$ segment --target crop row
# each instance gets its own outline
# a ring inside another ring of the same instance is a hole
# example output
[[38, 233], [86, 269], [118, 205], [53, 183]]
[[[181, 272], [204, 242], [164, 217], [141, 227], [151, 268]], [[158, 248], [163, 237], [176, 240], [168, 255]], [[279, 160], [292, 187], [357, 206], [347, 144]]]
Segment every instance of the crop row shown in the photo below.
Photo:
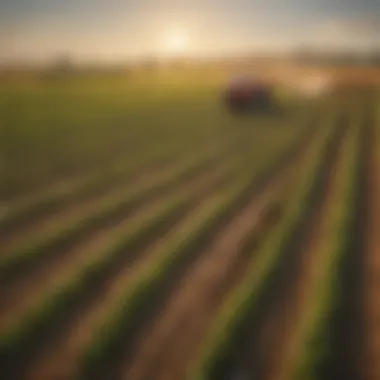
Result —
[[8, 254], [0, 260], [0, 280], [3, 282], [15, 276], [22, 274], [26, 270], [30, 271], [34, 265], [55, 252], [60, 252], [94, 231], [105, 225], [108, 220], [121, 220], [146, 203], [171, 190], [176, 186], [183, 184], [212, 169], [224, 165], [228, 166], [230, 161], [234, 162], [245, 155], [234, 156], [230, 151], [231, 157], [223, 150], [215, 155], [213, 151], [206, 151], [201, 154], [193, 155], [178, 163], [165, 172], [148, 178], [125, 192], [120, 192], [119, 196], [108, 197], [97, 206], [92, 208], [90, 214], [79, 214], [76, 221], [70, 220], [62, 226], [58, 226], [50, 235], [42, 236], [40, 240], [30, 243], [27, 247]]
[[[8, 364], [14, 363], [36, 344], [44, 331], [53, 327], [54, 322], [61, 313], [77, 303], [86, 292], [93, 288], [98, 281], [102, 281], [103, 273], [107, 272], [107, 265], [113, 266], [125, 251], [132, 250], [139, 244], [135, 242], [148, 241], [150, 234], [164, 224], [162, 218], [172, 225], [174, 216], [181, 214], [188, 205], [187, 200], [176, 201], [170, 204], [167, 210], [153, 216], [149, 228], [145, 229], [138, 226], [110, 253], [108, 259], [94, 263], [92, 267], [88, 267], [79, 277], [70, 280], [66, 286], [60, 289], [40, 307], [33, 311], [32, 315], [27, 315], [21, 324], [12, 329], [10, 333], [1, 338], [1, 350]], [[226, 196], [233, 204], [241, 202], [241, 199], [236, 192], [242, 192], [246, 197], [250, 195], [252, 173], [248, 174], [241, 185]], [[183, 237], [186, 242], [185, 246], [194, 247], [195, 242], [189, 237], [189, 229]], [[194, 224], [197, 233], [203, 236], [209, 230], [200, 227], [200, 221]], [[231, 210], [228, 206], [216, 220], [225, 220], [226, 216], [230, 215]], [[298, 150], [302, 148], [302, 144], [310, 134], [308, 130], [297, 143]], [[212, 231], [214, 230], [216, 221], [209, 220], [209, 210], [203, 217], [213, 226]], [[282, 165], [291, 159], [292, 155], [288, 153], [281, 162]], [[264, 181], [268, 177], [265, 170], [259, 180]], [[139, 288], [136, 284], [136, 288], [133, 294], [137, 294]], [[147, 266], [152, 270], [157, 264]], [[219, 207], [226, 206], [225, 202], [221, 202]], [[203, 241], [200, 236], [196, 241]]]
[[[54, 321], [61, 317], [62, 313], [66, 312], [80, 303], [87, 294], [94, 291], [105, 279], [108, 273], [120, 266], [121, 262], [125, 260], [126, 252], [129, 255], [141, 245], [148, 245], [154, 236], [160, 236], [165, 225], [170, 226], [176, 223], [183, 213], [195, 206], [194, 202], [183, 199], [171, 201], [169, 206], [161, 207], [155, 215], [151, 215], [144, 221], [139, 220], [126, 236], [100, 259], [80, 270], [77, 275], [69, 279], [66, 284], [56, 291], [30, 314], [25, 316], [19, 325], [13, 327], [9, 333], [2, 335], [0, 344], [1, 351], [10, 366], [24, 356], [28, 354], [31, 350], [49, 330], [57, 327]], [[187, 221], [184, 230], [187, 234], [190, 228], [200, 228], [209, 218], [210, 210], [215, 201], [221, 203], [219, 195], [211, 204], [201, 208], [197, 216]], [[162, 253], [155, 253], [151, 255], [155, 257]]]
[[118, 267], [125, 258], [126, 253], [129, 254], [144, 244], [149, 244], [150, 239], [162, 232], [164, 226], [172, 225], [187, 211], [191, 208], [191, 204], [176, 199], [171, 203], [160, 209], [144, 220], [138, 220], [123, 239], [116, 242], [112, 248], [98, 259], [82, 268], [57, 289], [39, 305], [24, 316], [18, 325], [12, 327], [0, 337], [0, 347], [1, 355], [11, 367], [28, 354], [44, 335], [48, 334], [50, 330], [56, 328], [56, 321], [82, 301], [84, 297], [102, 283], [106, 277], [107, 273]]
[[[325, 264], [323, 276], [320, 280], [316, 294], [310, 306], [302, 328], [303, 332], [296, 363], [294, 365], [292, 379], [324, 379], [327, 375], [327, 371], [331, 370], [335, 356], [337, 347], [332, 342], [334, 335], [334, 323], [343, 323], [337, 320], [340, 308], [344, 273], [349, 255], [358, 255], [353, 240], [357, 238], [358, 231], [357, 227], [358, 205], [363, 195], [360, 190], [364, 184], [361, 176], [365, 170], [362, 165], [367, 152], [363, 149], [365, 145], [363, 129], [367, 128], [362, 124], [362, 115], [358, 114], [359, 118], [355, 120], [354, 130], [345, 150], [344, 161], [337, 172], [337, 180], [341, 189], [332, 207], [326, 230], [328, 234], [324, 243], [325, 254], [328, 259]], [[352, 277], [349, 281], [355, 281]], [[340, 368], [340, 372], [344, 369]]]
[[126, 192], [122, 192], [117, 197], [117, 193], [107, 197], [95, 207], [91, 208], [91, 214], [82, 214], [78, 210], [76, 219], [69, 219], [66, 224], [54, 226], [54, 230], [33, 242], [29, 242], [28, 246], [7, 254], [0, 262], [0, 281], [2, 282], [21, 274], [26, 270], [30, 271], [34, 265], [47, 256], [62, 251], [93, 231], [102, 227], [109, 220], [122, 219], [146, 202], [170, 190], [173, 186], [190, 179], [208, 168], [216, 165], [221, 161], [226, 162], [238, 159], [232, 155], [237, 154], [242, 158], [255, 162], [254, 158], [256, 153], [250, 153], [252, 157], [237, 152], [238, 148], [233, 145], [223, 149], [215, 156], [209, 149], [202, 153], [191, 155], [175, 165], [163, 176], [160, 174], [147, 179], [136, 185]]
[[[162, 193], [157, 190], [157, 195], [164, 195], [156, 198], [154, 202], [149, 202], [147, 206], [144, 202], [145, 193], [137, 194], [136, 192], [135, 197], [141, 197], [141, 205], [146, 206], [141, 209], [137, 210], [131, 218], [123, 218], [123, 210], [119, 210], [120, 205], [118, 204], [112, 208], [113, 212], [110, 217], [111, 225], [105, 232], [104, 236], [108, 235], [111, 237], [111, 241], [123, 236], [134, 225], [148, 216], [157, 209], [157, 205], [168, 204], [172, 203], [173, 199], [182, 199], [187, 202], [197, 202], [209, 194], [232, 180], [240, 174], [244, 173], [246, 169], [236, 168], [236, 161], [242, 157], [229, 161], [227, 156], [227, 162], [220, 162], [209, 167], [208, 163], [190, 166], [184, 172], [180, 172], [174, 179], [168, 183], [164, 180], [162, 184]], [[75, 260], [75, 251], [76, 243], [68, 251], [60, 247], [60, 256], [53, 261], [48, 261], [54, 253], [48, 250], [49, 256], [26, 257], [25, 262], [20, 262], [20, 269], [24, 269], [24, 275], [26, 270], [33, 274], [33, 263], [38, 263], [45, 267], [51, 263], [55, 267], [55, 262], [59, 263], [61, 258], [70, 265], [71, 257]], [[102, 234], [104, 230], [100, 228], [98, 229], [89, 231], [89, 237], [94, 236], [94, 233]], [[94, 252], [89, 258], [98, 256], [97, 252]], [[90, 239], [86, 239], [82, 242], [90, 241]]]
[[215, 323], [213, 328], [190, 372], [190, 379], [215, 379], [228, 364], [233, 355], [241, 332], [241, 328], [246, 322], [257, 306], [260, 295], [276, 273], [276, 269], [281, 263], [284, 258], [284, 253], [287, 247], [293, 240], [298, 230], [303, 223], [313, 205], [316, 190], [319, 190], [320, 180], [329, 159], [329, 153], [339, 137], [339, 130], [331, 131], [335, 124], [335, 117], [333, 123], [322, 130], [322, 143], [316, 145], [308, 160], [306, 169], [300, 179], [299, 188], [289, 204], [284, 217], [273, 233], [273, 238], [265, 242], [258, 259], [247, 272], [247, 276], [225, 304]]
[[[0, 225], [4, 233], [16, 228], [20, 225], [26, 225], [28, 221], [37, 219], [59, 210], [68, 205], [76, 203], [91, 196], [95, 196], [113, 189], [114, 187], [129, 183], [145, 171], [155, 171], [163, 168], [169, 163], [181, 156], [193, 153], [191, 149], [186, 149], [189, 143], [178, 144], [178, 142], [173, 144], [157, 145], [153, 146], [148, 152], [144, 151], [135, 156], [122, 161], [118, 161], [108, 167], [106, 171], [97, 172], [89, 175], [77, 182], [67, 183], [53, 191], [46, 193], [40, 194], [37, 199], [32, 200], [27, 203], [11, 208], [7, 217], [0, 221]], [[205, 150], [207, 146], [202, 146], [201, 151]], [[194, 140], [194, 145], [198, 142]]]
[[[44, 331], [50, 328], [54, 322], [63, 312], [79, 302], [88, 292], [93, 290], [113, 268], [117, 268], [120, 264], [120, 260], [125, 260], [125, 252], [129, 252], [129, 256], [140, 244], [148, 245], [153, 237], [162, 233], [166, 226], [173, 225], [179, 217], [190, 210], [198, 202], [199, 194], [185, 194], [175, 198], [153, 215], [149, 216], [146, 221], [137, 220], [134, 226], [127, 235], [99, 260], [81, 269], [79, 273], [70, 279], [39, 306], [23, 318], [19, 325], [13, 327], [8, 334], [3, 334], [1, 341], [2, 351], [7, 358], [19, 358], [26, 354], [40, 338]], [[247, 172], [246, 168], [240, 172], [240, 176]], [[202, 197], [207, 196], [202, 188]], [[7, 362], [12, 364], [12, 359]]]
[[[140, 269], [133, 265], [133, 276], [129, 267], [126, 273], [123, 269], [123, 274], [116, 273], [110, 274], [108, 284], [103, 286], [101, 292], [103, 300], [99, 303], [96, 296], [91, 298], [86, 297], [85, 303], [89, 306], [74, 312], [81, 317], [80, 329], [86, 330], [90, 328], [91, 333], [78, 339], [75, 339], [76, 343], [71, 344], [69, 338], [71, 334], [75, 334], [72, 323], [66, 323], [61, 333], [68, 337], [63, 344], [53, 351], [49, 361], [53, 363], [49, 370], [55, 371], [58, 364], [57, 359], [62, 358], [72, 364], [65, 370], [71, 373], [75, 370], [75, 363], [78, 363], [80, 355], [90, 343], [90, 336], [97, 330], [96, 325], [113, 315], [123, 301], [126, 290], [130, 287], [133, 282], [133, 278], [138, 277], [135, 273], [142, 273]], [[186, 229], [186, 219], [185, 223], [181, 222], [177, 224], [171, 233], [159, 238], [159, 245], [169, 246], [171, 240], [174, 244], [179, 231]], [[302, 133], [297, 142], [295, 151], [298, 152], [300, 148], [306, 150], [306, 146], [316, 130], [317, 129], [311, 128], [304, 133]], [[247, 178], [255, 177], [257, 163], [248, 161], [244, 164], [247, 170], [242, 170], [239, 176], [243, 175], [246, 171], [250, 172]], [[157, 243], [149, 246], [149, 262], [151, 257], [159, 257], [162, 253], [162, 248], [156, 249]], [[188, 255], [186, 264], [180, 266], [185, 270], [200, 255], [201, 251], [197, 250], [193, 255]], [[37, 371], [45, 366], [37, 360]], [[174, 278], [177, 278], [182, 271], [175, 271]], [[147, 265], [146, 256], [145, 252], [143, 266]], [[251, 197], [251, 193], [247, 191], [246, 196]], [[152, 297], [158, 300], [161, 297]], [[174, 276], [170, 276], [166, 279], [170, 282], [169, 278]], [[161, 291], [162, 286], [156, 290]], [[291, 160], [291, 154], [287, 161]], [[261, 180], [265, 182], [265, 176]], [[245, 207], [242, 203], [240, 207]]]
[[[58, 187], [41, 192], [35, 197], [23, 202], [18, 202], [11, 206], [8, 214], [0, 223], [2, 230], [6, 231], [16, 227], [20, 224], [25, 223], [32, 218], [38, 218], [67, 206], [68, 202], [77, 202], [90, 196], [95, 196], [110, 189], [115, 186], [131, 181], [143, 171], [152, 168], [159, 169], [171, 162], [180, 155], [191, 153], [189, 141], [195, 145], [201, 144], [206, 141], [200, 137], [186, 139], [187, 135], [180, 138], [165, 141], [157, 140], [146, 143], [146, 149], [138, 151], [138, 154], [130, 155], [127, 157], [120, 158], [103, 170], [88, 174], [78, 180], [70, 180]], [[127, 152], [134, 147], [126, 147]], [[218, 142], [223, 143], [223, 138]], [[201, 149], [209, 144], [204, 144]]]
[[[39, 218], [67, 206], [67, 202], [77, 202], [90, 196], [95, 196], [100, 193], [106, 191], [116, 185], [128, 182], [144, 170], [155, 167], [157, 169], [172, 161], [179, 154], [193, 150], [189, 147], [195, 146], [205, 141], [209, 144], [209, 140], [201, 135], [192, 137], [187, 134], [178, 137], [176, 132], [168, 141], [154, 140], [146, 143], [147, 149], [140, 150], [138, 154], [134, 154], [127, 157], [122, 157], [113, 161], [112, 165], [109, 165], [103, 170], [92, 172], [78, 179], [69, 180], [51, 187], [31, 197], [10, 204], [7, 216], [0, 221], [0, 226], [3, 232], [10, 231], [18, 226], [26, 223], [33, 218]], [[224, 140], [238, 139], [242, 137], [240, 131], [229, 132], [227, 136], [224, 133], [216, 135], [217, 139]], [[300, 117], [295, 121], [302, 125], [303, 118]], [[133, 147], [127, 146], [126, 151], [133, 149]], [[213, 140], [216, 138], [212, 136]]]
[[[12, 289], [16, 289], [15, 300], [9, 299], [9, 306], [3, 305], [4, 311], [0, 319], [1, 324], [6, 326], [15, 319], [14, 311], [20, 317], [26, 313], [28, 309], [42, 300], [55, 288], [66, 282], [68, 278], [75, 277], [75, 273], [84, 269], [88, 265], [112, 251], [114, 243], [119, 240], [123, 241], [135, 227], [145, 222], [165, 205], [170, 205], [176, 199], [182, 199], [186, 203], [195, 205], [225, 186], [240, 174], [232, 162], [227, 165], [221, 165], [214, 172], [206, 171], [201, 177], [197, 178], [178, 188], [140, 210], [132, 217], [117, 223], [113, 221], [109, 228], [97, 231], [82, 242], [75, 245], [52, 261], [43, 260], [40, 266], [26, 276], [22, 276], [19, 281], [10, 282], [10, 293], [12, 297]], [[134, 258], [141, 260], [141, 255], [138, 250], [129, 252], [119, 258], [127, 263], [134, 262]], [[48, 271], [53, 273], [44, 274], [44, 279], [42, 283], [35, 283], [35, 274]], [[17, 286], [19, 282], [30, 297], [19, 291]], [[165, 233], [170, 227], [162, 223], [161, 233]], [[186, 207], [180, 215], [185, 215], [191, 210]], [[142, 242], [145, 247], [152, 242], [147, 239]], [[46, 289], [42, 288], [43, 283], [50, 285]], [[28, 281], [33, 286], [27, 291]], [[6, 290], [4, 295], [9, 294]]]
[[[214, 209], [209, 211], [209, 217], [202, 223], [196, 222], [192, 228], [187, 229], [173, 241], [162, 247], [162, 253], [157, 256], [157, 261], [153, 262], [148, 266], [144, 267], [137, 276], [138, 280], [133, 287], [126, 292], [123, 302], [118, 312], [113, 314], [100, 331], [95, 335], [93, 343], [85, 355], [82, 370], [82, 376], [92, 378], [105, 363], [118, 351], [128, 338], [129, 333], [133, 331], [136, 321], [141, 317], [140, 312], [157, 297], [161, 290], [181, 269], [190, 265], [221, 227], [230, 220], [232, 216], [241, 210], [255, 194], [254, 188], [260, 183], [265, 183], [280, 172], [295, 159], [304, 145], [299, 144], [293, 148], [292, 153], [286, 152], [280, 160], [275, 162], [271, 160], [262, 172], [261, 176], [252, 183], [252, 175], [248, 176], [239, 183], [223, 198], [213, 205]], [[305, 135], [301, 142], [305, 144]]]

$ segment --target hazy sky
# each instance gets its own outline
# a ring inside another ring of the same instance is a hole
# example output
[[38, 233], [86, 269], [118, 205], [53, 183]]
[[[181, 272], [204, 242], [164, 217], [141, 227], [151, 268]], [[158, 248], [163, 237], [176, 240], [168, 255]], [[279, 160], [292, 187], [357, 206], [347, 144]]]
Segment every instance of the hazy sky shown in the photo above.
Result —
[[199, 55], [259, 49], [285, 48], [305, 42], [311, 42], [325, 46], [337, 44], [350, 45], [380, 44], [380, 0], [193, 0], [0, 0], [0, 59], [30, 59], [43, 60], [48, 59], [61, 52], [69, 52], [79, 59], [113, 59], [150, 54], [165, 54], [176, 39], [182, 39], [182, 47], [190, 54]]

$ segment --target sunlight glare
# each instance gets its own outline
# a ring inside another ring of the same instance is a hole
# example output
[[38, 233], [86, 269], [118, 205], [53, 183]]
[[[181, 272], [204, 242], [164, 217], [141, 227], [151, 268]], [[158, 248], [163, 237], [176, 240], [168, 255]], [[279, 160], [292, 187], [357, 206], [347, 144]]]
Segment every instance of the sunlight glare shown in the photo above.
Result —
[[167, 35], [166, 39], [165, 40], [165, 44], [167, 53], [172, 54], [182, 54], [186, 52], [188, 48], [188, 42], [189, 44], [188, 36], [182, 31], [176, 30], [178, 31], [173, 31]]

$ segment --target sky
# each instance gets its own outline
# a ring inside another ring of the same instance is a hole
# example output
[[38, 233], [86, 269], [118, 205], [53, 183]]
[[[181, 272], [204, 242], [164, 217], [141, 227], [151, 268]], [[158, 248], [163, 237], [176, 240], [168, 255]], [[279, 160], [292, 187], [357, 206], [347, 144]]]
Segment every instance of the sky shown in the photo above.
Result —
[[191, 0], [0, 0], [0, 61], [24, 60], [47, 61], [60, 54], [67, 53], [77, 60], [115, 60], [152, 55], [163, 56], [182, 52], [192, 56], [202, 56], [254, 51], [286, 49], [304, 44], [334, 48], [340, 46], [361, 47], [380, 46], [380, 0]]

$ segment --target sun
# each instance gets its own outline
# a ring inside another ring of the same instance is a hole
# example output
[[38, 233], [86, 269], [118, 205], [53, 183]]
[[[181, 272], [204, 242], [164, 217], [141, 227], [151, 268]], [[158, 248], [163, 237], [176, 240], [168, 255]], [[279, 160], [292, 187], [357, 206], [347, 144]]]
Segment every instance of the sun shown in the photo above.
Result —
[[184, 54], [188, 49], [189, 43], [189, 39], [187, 34], [183, 31], [179, 30], [175, 30], [168, 33], [165, 39], [165, 49], [168, 54], [173, 55]]

